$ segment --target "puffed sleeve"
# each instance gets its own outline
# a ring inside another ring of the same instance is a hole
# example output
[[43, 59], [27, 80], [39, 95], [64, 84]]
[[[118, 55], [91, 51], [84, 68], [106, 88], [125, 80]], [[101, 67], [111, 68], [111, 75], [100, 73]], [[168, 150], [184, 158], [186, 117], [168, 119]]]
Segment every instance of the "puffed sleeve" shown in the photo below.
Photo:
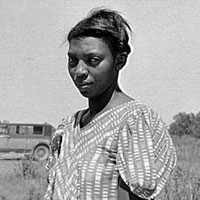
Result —
[[132, 192], [138, 196], [144, 199], [153, 199], [160, 193], [167, 181], [176, 163], [176, 153], [174, 145], [165, 125], [160, 117], [156, 113], [151, 110], [146, 108], [141, 110], [127, 119], [122, 126], [120, 131], [118, 145], [117, 164], [119, 171], [120, 175], [123, 180], [129, 187]]

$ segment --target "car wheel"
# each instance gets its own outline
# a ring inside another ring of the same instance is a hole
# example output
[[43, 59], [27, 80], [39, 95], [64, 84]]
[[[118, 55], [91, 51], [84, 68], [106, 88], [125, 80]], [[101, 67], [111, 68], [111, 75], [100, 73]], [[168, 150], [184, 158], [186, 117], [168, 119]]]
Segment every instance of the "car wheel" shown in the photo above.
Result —
[[48, 158], [49, 154], [49, 148], [45, 145], [39, 145], [35, 148], [34, 153], [34, 158], [37, 160], [41, 160], [39, 161], [46, 160]]

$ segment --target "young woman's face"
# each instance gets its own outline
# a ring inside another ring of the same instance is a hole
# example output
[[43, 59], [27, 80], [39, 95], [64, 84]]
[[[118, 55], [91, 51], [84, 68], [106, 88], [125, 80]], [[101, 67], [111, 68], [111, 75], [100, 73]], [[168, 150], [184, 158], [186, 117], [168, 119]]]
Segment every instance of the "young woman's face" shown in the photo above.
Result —
[[68, 58], [69, 56], [68, 63], [68, 67], [71, 78], [82, 95], [88, 98], [93, 98], [97, 97], [103, 93], [114, 84], [116, 84], [118, 75], [118, 71], [115, 66], [115, 61], [110, 49], [106, 43], [102, 39], [93, 37], [86, 37], [82, 38], [76, 38], [71, 40], [69, 45]]

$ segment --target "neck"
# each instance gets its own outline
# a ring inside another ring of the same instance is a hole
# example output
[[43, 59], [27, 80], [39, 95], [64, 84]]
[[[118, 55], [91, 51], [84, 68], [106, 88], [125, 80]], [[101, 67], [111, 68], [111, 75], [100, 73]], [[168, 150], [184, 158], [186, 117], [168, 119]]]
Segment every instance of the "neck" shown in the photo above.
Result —
[[102, 94], [96, 98], [90, 98], [89, 101], [89, 107], [86, 111], [82, 116], [81, 119], [80, 126], [83, 127], [91, 121], [95, 116], [97, 114], [103, 111], [109, 110], [111, 108], [121, 104], [129, 101], [133, 99], [132, 98], [124, 94], [120, 89], [117, 83], [108, 88], [103, 94]]
[[90, 116], [95, 116], [95, 115], [106, 107], [110, 108], [109, 107], [109, 102], [114, 98], [115, 94], [115, 93], [119, 91], [117, 88], [119, 88], [117, 83], [113, 85], [107, 89], [104, 93], [99, 96], [98, 97], [89, 99], [89, 110]]

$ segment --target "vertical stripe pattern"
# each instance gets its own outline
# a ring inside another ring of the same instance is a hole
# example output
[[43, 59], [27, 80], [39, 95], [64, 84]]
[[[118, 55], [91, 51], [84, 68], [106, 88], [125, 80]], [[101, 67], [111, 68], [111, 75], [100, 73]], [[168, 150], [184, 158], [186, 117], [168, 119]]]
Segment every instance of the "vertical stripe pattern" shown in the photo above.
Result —
[[171, 138], [168, 133], [165, 125], [159, 116], [149, 108], [143, 104], [136, 101], [131, 101], [106, 111], [100, 114], [87, 125], [81, 129], [79, 123], [82, 111], [63, 120], [63, 123], [59, 127], [52, 139], [51, 148], [51, 152], [47, 167], [49, 170], [49, 183], [45, 197], [46, 200], [116, 200], [118, 191], [118, 180], [120, 176], [129, 187], [132, 192], [142, 198], [147, 199], [153, 199], [160, 193], [176, 163], [176, 153]]

